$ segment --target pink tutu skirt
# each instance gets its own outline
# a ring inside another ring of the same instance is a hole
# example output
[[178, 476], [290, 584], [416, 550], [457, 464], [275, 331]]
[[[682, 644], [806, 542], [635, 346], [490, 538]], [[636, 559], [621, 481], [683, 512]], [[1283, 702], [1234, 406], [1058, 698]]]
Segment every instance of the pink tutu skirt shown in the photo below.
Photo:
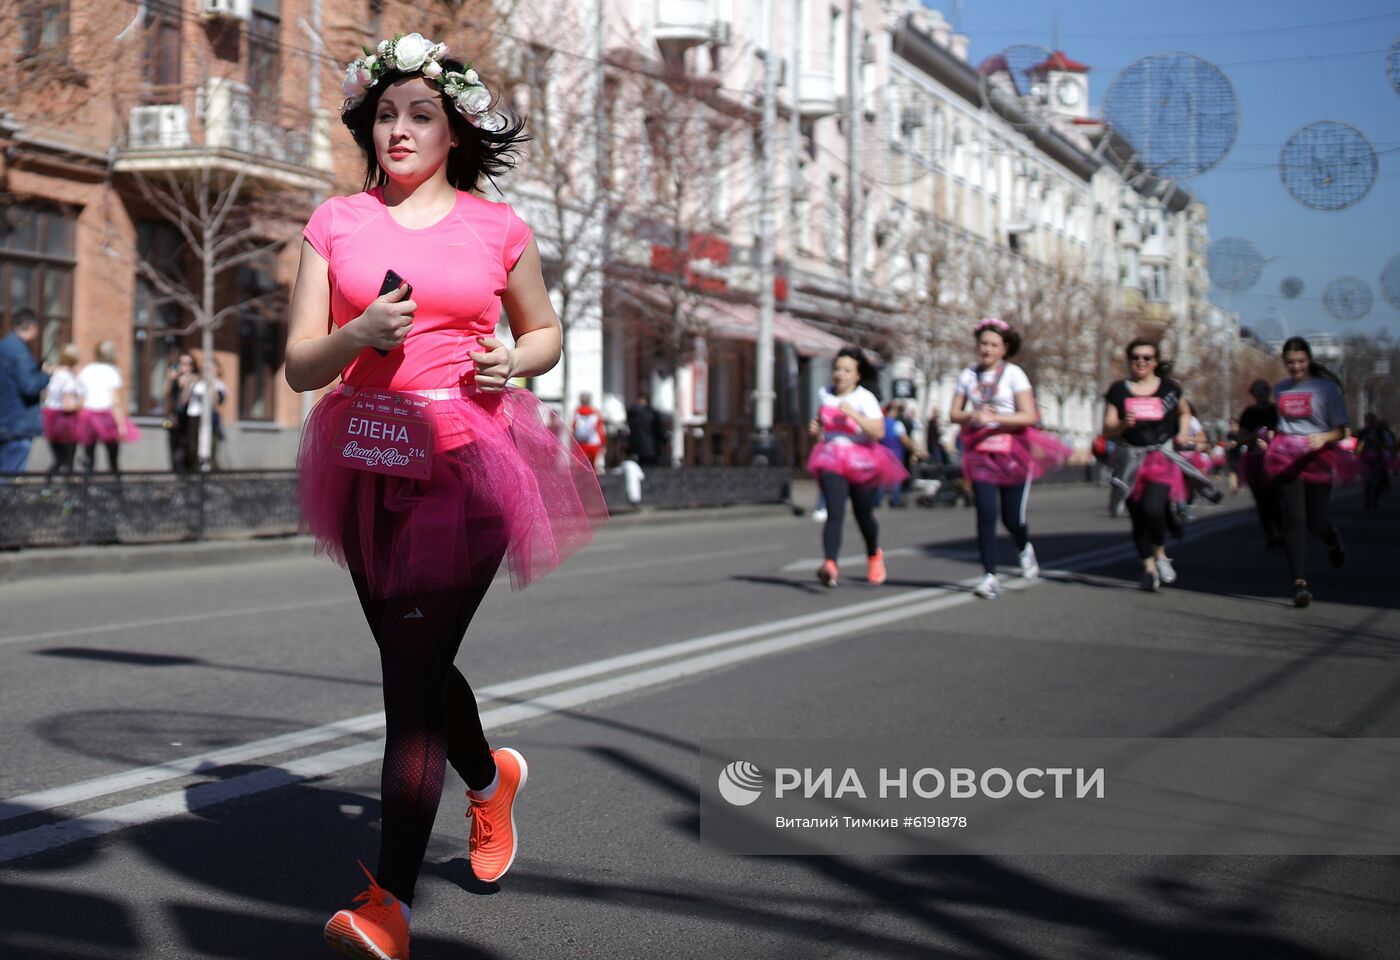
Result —
[[1344, 486], [1365, 482], [1365, 466], [1358, 457], [1342, 449], [1334, 443], [1330, 443], [1315, 451], [1308, 448], [1308, 436], [1276, 434], [1271, 441], [1265, 456], [1265, 470], [1270, 479], [1286, 481], [1301, 477], [1304, 482]]
[[471, 393], [433, 401], [427, 409], [434, 428], [434, 454], [426, 481], [356, 469], [340, 459], [337, 439], [353, 391], [343, 387], [319, 400], [305, 424], [298, 458], [299, 492], [303, 529], [316, 537], [317, 549], [365, 580], [373, 595], [383, 597], [451, 590], [491, 579], [504, 560], [514, 589], [521, 589], [552, 570], [589, 541], [608, 514], [594, 469], [557, 416], [527, 391], [509, 388], [501, 394]]
[[900, 461], [886, 448], [879, 444], [850, 441], [822, 441], [813, 446], [805, 468], [814, 476], [822, 472], [834, 473], [847, 479], [853, 486], [875, 485], [886, 486], [901, 484], [910, 476]]
[[[1001, 486], [1013, 486], [1036, 480], [1064, 464], [1072, 451], [1069, 447], [1052, 436], [1033, 427], [1009, 433], [992, 430], [963, 430], [963, 473], [970, 482], [986, 482]], [[988, 447], [1008, 446], [1006, 450], [989, 450]]]
[[44, 408], [42, 412], [44, 435], [49, 442], [55, 444], [76, 444], [80, 442], [80, 422], [81, 413], [77, 411], [68, 412], [58, 409]]
[[1152, 450], [1146, 456], [1138, 472], [1130, 499], [1136, 501], [1140, 500], [1149, 484], [1163, 484], [1169, 488], [1169, 498], [1171, 502], [1187, 502], [1188, 494], [1185, 475], [1180, 467], [1159, 450]]
[[83, 444], [106, 443], [128, 443], [136, 441], [140, 436], [140, 431], [130, 419], [126, 419], [126, 428], [124, 433], [119, 430], [115, 417], [110, 409], [100, 410], [82, 409], [78, 414], [77, 430], [78, 442]]

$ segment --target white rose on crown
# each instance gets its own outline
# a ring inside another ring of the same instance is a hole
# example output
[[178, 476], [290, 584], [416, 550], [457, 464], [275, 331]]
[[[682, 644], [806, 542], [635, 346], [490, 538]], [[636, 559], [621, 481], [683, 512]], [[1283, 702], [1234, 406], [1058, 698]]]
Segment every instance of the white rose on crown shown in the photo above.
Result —
[[434, 60], [427, 60], [422, 67], [422, 72], [425, 78], [432, 79], [437, 79], [443, 72], [442, 66]]
[[362, 96], [373, 81], [372, 73], [369, 65], [360, 59], [355, 59], [347, 67], [342, 89], [347, 96], [353, 98]]
[[433, 46], [420, 34], [414, 32], [398, 38], [394, 42], [394, 57], [398, 70], [406, 72], [413, 72], [422, 67], [428, 56], [429, 51]]
[[471, 114], [479, 114], [487, 110], [491, 103], [491, 96], [486, 87], [477, 85], [468, 87], [456, 100], [457, 104]]

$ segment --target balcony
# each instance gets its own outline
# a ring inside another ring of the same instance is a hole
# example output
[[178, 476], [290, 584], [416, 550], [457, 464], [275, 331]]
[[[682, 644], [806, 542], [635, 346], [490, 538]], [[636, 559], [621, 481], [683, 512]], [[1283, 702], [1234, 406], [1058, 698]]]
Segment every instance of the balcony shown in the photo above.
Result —
[[798, 112], [804, 119], [818, 119], [838, 112], [838, 91], [836, 87], [833, 59], [829, 52], [805, 50], [799, 51], [800, 65], [797, 93], [798, 97]]
[[214, 169], [233, 174], [243, 170], [246, 176], [295, 188], [325, 189], [331, 166], [329, 113], [293, 109], [285, 104], [256, 105], [247, 86], [225, 78], [212, 78], [195, 90], [172, 90], [171, 103], [132, 105], [126, 114], [127, 124], [115, 168], [119, 172], [150, 174]]
[[710, 0], [656, 0], [654, 37], [664, 51], [668, 48], [683, 50], [712, 40], [715, 18], [711, 10]]

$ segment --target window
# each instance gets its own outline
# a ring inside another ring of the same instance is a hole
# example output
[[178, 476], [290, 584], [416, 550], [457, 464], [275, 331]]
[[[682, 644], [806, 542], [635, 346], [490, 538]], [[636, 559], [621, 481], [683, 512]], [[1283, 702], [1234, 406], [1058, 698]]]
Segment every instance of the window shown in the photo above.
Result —
[[[137, 272], [133, 305], [133, 345], [129, 383], [131, 410], [138, 415], [159, 415], [167, 413], [165, 391], [167, 371], [177, 358], [181, 348], [180, 328], [185, 316], [181, 308], [163, 296], [156, 286]], [[183, 238], [175, 227], [167, 223], [155, 221], [142, 221], [137, 223], [137, 255], [175, 282], [182, 282], [181, 255], [183, 251]]]
[[62, 61], [65, 57], [65, 49], [68, 30], [68, 0], [22, 0], [19, 11], [20, 21], [20, 55], [22, 59], [44, 57]]
[[285, 301], [258, 299], [278, 296], [281, 286], [276, 279], [274, 263], [270, 257], [239, 268], [237, 272], [238, 298], [248, 307], [239, 313], [239, 418], [245, 420], [270, 420], [274, 418], [276, 386], [286, 338]]
[[253, 113], [255, 117], [275, 122], [279, 119], [281, 76], [280, 19], [280, 0], [253, 0], [248, 29], [248, 85], [251, 92]]
[[1153, 265], [1148, 270], [1145, 277], [1146, 289], [1146, 294], [1149, 300], [1160, 302], [1165, 302], [1169, 299], [1168, 267], [1164, 265]]
[[25, 308], [33, 310], [41, 320], [41, 334], [38, 343], [39, 358], [46, 362], [55, 362], [61, 347], [72, 340], [72, 305], [75, 221], [71, 215], [56, 207], [19, 203], [6, 210], [0, 206], [0, 321], [0, 335], [8, 334], [15, 311]]
[[148, 0], [144, 7], [145, 44], [143, 61], [142, 78], [146, 84], [157, 87], [178, 87], [181, 81], [181, 26], [182, 12], [179, 0]]

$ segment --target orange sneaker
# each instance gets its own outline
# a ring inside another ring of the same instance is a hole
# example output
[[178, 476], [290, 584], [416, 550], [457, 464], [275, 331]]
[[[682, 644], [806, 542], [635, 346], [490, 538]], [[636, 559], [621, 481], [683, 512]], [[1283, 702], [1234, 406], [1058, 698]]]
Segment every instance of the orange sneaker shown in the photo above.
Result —
[[868, 557], [867, 566], [867, 580], [872, 585], [883, 584], [887, 578], [887, 573], [884, 562], [882, 549], [877, 549], [873, 556]]
[[362, 907], [338, 911], [326, 924], [324, 933], [326, 944], [341, 953], [362, 960], [409, 960], [409, 919], [406, 909], [397, 898], [379, 886], [370, 872], [360, 864], [370, 882], [368, 888], [355, 897], [355, 902], [363, 902]]
[[836, 587], [838, 580], [838, 569], [834, 560], [826, 559], [816, 573], [817, 579], [824, 585], [830, 588]]
[[518, 849], [518, 838], [513, 815], [513, 806], [517, 795], [527, 781], [528, 767], [522, 755], [512, 748], [501, 748], [492, 752], [498, 775], [496, 790], [490, 800], [480, 801], [467, 792], [472, 807], [468, 815], [472, 821], [469, 844], [472, 871], [480, 880], [490, 882], [501, 878], [512, 865]]

